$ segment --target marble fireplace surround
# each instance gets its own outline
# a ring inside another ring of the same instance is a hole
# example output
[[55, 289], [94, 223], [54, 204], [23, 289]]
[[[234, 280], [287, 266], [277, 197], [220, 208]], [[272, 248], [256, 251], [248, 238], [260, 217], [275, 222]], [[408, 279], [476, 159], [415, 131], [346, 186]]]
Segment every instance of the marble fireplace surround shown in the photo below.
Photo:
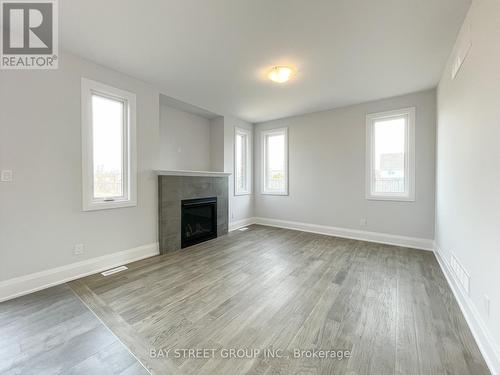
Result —
[[159, 239], [160, 253], [164, 254], [181, 248], [181, 201], [185, 199], [189, 199], [213, 197], [217, 197], [217, 235], [220, 236], [228, 233], [228, 177], [232, 174], [223, 172], [181, 171], [168, 171], [162, 170], [156, 172], [158, 176], [159, 212]]

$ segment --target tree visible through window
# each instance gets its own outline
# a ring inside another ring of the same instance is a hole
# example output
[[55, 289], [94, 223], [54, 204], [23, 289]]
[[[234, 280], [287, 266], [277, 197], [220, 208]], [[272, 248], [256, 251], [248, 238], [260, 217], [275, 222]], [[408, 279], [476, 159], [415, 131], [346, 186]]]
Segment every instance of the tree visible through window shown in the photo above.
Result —
[[92, 94], [92, 123], [93, 145], [93, 198], [114, 198], [123, 197], [124, 193], [123, 185], [124, 159], [124, 102], [101, 96], [97, 94]]
[[136, 204], [135, 116], [136, 99], [134, 94], [90, 80], [82, 78], [82, 141], [83, 193], [83, 210], [90, 210], [132, 206]]

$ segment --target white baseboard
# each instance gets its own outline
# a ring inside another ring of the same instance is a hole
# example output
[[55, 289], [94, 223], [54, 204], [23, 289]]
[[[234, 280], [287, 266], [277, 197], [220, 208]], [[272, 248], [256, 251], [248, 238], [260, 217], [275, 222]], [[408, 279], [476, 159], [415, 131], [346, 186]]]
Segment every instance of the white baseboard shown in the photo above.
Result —
[[159, 248], [158, 243], [152, 243], [127, 250], [70, 264], [63, 266], [7, 280], [0, 282], [0, 302], [4, 301], [50, 287], [116, 267], [159, 254]]
[[446, 256], [440, 246], [435, 243], [435, 255], [459, 306], [463, 314], [481, 352], [487, 364], [492, 375], [500, 375], [500, 349], [496, 343], [492, 335], [470, 297], [464, 291], [459, 285], [452, 272]]
[[409, 237], [383, 233], [365, 231], [306, 223], [280, 220], [260, 217], [256, 217], [253, 221], [257, 224], [296, 230], [345, 238], [372, 242], [392, 245], [430, 251], [433, 251], [433, 240], [420, 238]]
[[232, 222], [229, 223], [229, 231], [233, 231], [246, 226], [253, 224], [257, 223], [256, 222], [254, 217], [250, 218], [248, 218]]

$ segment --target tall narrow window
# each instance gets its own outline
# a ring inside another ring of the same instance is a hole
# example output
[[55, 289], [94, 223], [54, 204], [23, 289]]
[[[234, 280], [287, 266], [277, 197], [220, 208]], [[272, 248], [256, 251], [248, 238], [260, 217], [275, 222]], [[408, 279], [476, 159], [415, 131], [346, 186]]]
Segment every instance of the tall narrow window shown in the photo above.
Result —
[[415, 196], [414, 139], [415, 107], [406, 109], [367, 115], [367, 158], [366, 195], [368, 199], [413, 201]]
[[235, 179], [235, 195], [245, 195], [251, 193], [251, 135], [250, 131], [245, 129], [235, 128], [235, 171], [234, 175]]
[[82, 79], [82, 128], [83, 194], [83, 210], [90, 210], [132, 206], [136, 205], [136, 173], [135, 150], [135, 95], [121, 90], [86, 79]]
[[262, 194], [288, 195], [288, 137], [287, 128], [262, 131], [262, 159], [263, 163], [262, 168], [262, 179], [263, 183], [262, 190]]

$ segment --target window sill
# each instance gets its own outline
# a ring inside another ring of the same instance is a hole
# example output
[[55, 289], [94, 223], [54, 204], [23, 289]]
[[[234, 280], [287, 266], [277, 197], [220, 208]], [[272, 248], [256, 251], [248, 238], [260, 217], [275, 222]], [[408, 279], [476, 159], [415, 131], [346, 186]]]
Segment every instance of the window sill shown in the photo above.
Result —
[[261, 195], [265, 195], [282, 196], [287, 196], [289, 195], [288, 192], [267, 192], [263, 191], [262, 193], [261, 191]]
[[137, 206], [137, 202], [135, 201], [128, 200], [126, 201], [120, 201], [92, 203], [85, 202], [83, 206], [83, 211], [90, 211], [103, 210], [119, 208], [133, 207]]
[[248, 192], [236, 192], [235, 191], [234, 196], [245, 196], [252, 195], [252, 192], [250, 191]]
[[367, 200], [386, 201], [408, 202], [414, 202], [416, 198], [409, 196], [411, 197], [405, 196], [378, 196], [370, 195], [365, 197]]

